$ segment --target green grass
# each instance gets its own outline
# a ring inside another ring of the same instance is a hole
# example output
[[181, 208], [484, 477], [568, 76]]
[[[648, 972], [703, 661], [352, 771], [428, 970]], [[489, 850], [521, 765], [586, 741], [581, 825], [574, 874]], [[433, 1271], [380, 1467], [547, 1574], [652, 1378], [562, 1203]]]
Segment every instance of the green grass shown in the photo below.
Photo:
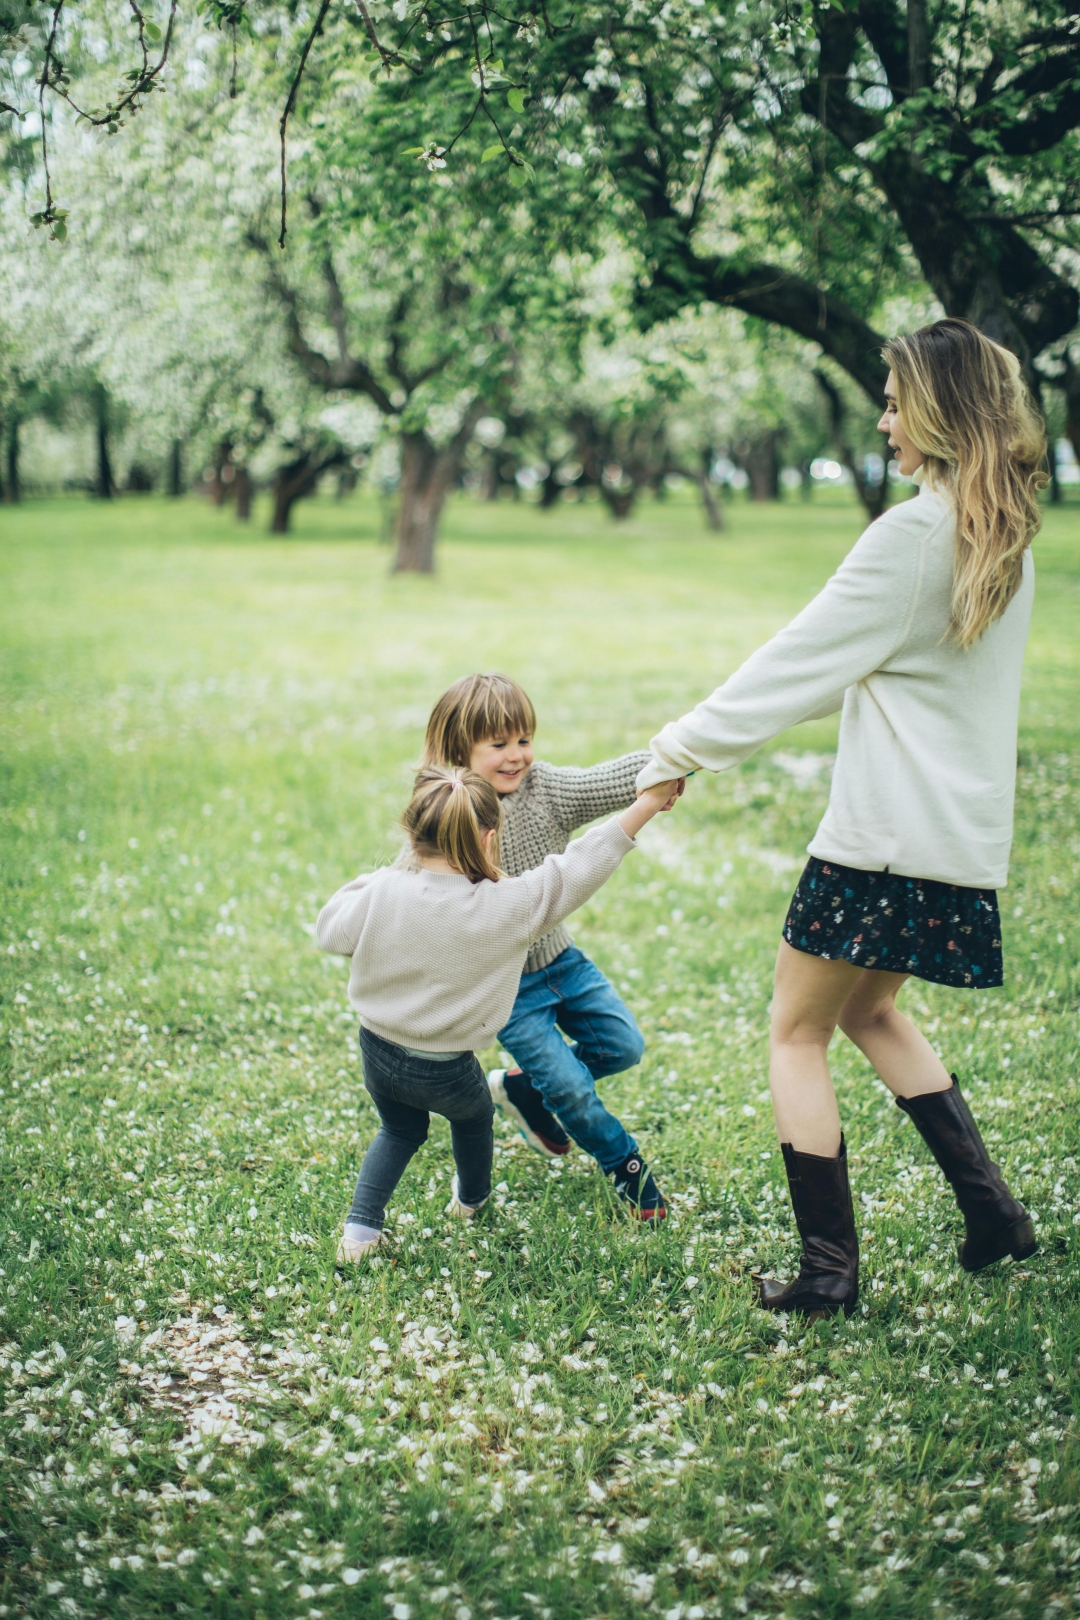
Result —
[[750, 1270], [796, 1258], [766, 1089], [764, 1034], [775, 940], [827, 786], [785, 770], [777, 755], [829, 753], [834, 725], [806, 726], [726, 778], [703, 777], [574, 923], [577, 938], [623, 990], [647, 1034], [646, 1061], [602, 1088], [654, 1160], [674, 1213], [655, 1233], [625, 1222], [592, 1164], [578, 1156], [552, 1169], [500, 1132], [494, 1206], [469, 1230], [443, 1217], [452, 1162], [440, 1121], [393, 1203], [394, 1254], [347, 1278], [334, 1274], [333, 1243], [374, 1117], [361, 1085], [343, 963], [320, 957], [309, 935], [320, 902], [360, 866], [389, 856], [429, 704], [448, 681], [472, 667], [508, 668], [537, 700], [542, 756], [585, 763], [632, 747], [714, 685], [816, 590], [859, 532], [858, 514], [840, 501], [735, 509], [727, 536], [705, 537], [693, 507], [675, 499], [616, 529], [591, 506], [538, 511], [455, 502], [435, 579], [390, 578], [373, 502], [303, 506], [295, 538], [274, 541], [196, 503], [45, 501], [0, 513], [4, 917], [0, 933], [4, 1174], [0, 1292], [0, 1615], [306, 1617], [598, 1620], [602, 1616], [1044, 1617], [1080, 1609], [1077, 1402], [1080, 1260], [1077, 1168], [1080, 524], [1074, 509], [1051, 512], [1037, 550], [1040, 586], [1023, 709], [1014, 880], [1003, 900], [1008, 984], [982, 996], [912, 985], [906, 1001], [964, 1081], [993, 1151], [1037, 1215], [1043, 1251], [1032, 1263], [965, 1278], [954, 1261], [957, 1213], [915, 1133], [847, 1042], [834, 1052], [864, 1247], [864, 1303], [850, 1323], [785, 1324], [754, 1308]]

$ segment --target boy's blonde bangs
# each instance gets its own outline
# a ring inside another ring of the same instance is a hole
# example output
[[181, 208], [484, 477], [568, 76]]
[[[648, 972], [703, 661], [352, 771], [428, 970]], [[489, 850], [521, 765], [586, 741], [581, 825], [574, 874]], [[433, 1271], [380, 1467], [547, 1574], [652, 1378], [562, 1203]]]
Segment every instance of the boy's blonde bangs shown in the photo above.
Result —
[[428, 720], [422, 766], [468, 767], [474, 746], [504, 733], [533, 736], [536, 726], [535, 711], [529, 697], [517, 683], [500, 673], [471, 675], [458, 680], [439, 698]]

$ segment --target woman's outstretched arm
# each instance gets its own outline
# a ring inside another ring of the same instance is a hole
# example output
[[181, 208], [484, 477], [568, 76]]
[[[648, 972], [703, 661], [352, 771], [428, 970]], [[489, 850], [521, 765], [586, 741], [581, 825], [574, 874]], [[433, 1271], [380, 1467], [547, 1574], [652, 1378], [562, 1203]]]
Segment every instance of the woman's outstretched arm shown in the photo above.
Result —
[[757, 651], [721, 686], [682, 718], [667, 725], [650, 743], [651, 761], [637, 777], [638, 790], [701, 768], [719, 772], [740, 763], [768, 740], [800, 721], [830, 713], [840, 706], [845, 689], [880, 668], [905, 640], [915, 611], [924, 545], [938, 527], [953, 520], [935, 503], [929, 512], [912, 510], [922, 502], [909, 501], [877, 520], [865, 533], [818, 596], [783, 630]]

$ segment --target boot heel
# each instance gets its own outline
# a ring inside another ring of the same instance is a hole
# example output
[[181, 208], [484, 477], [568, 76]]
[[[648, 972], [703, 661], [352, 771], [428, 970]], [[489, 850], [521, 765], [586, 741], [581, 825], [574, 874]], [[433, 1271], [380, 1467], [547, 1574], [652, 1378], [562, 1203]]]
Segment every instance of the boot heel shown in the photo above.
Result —
[[1031, 1218], [1027, 1217], [1016, 1224], [1010, 1235], [1010, 1252], [1014, 1261], [1020, 1261], [1029, 1258], [1038, 1251], [1038, 1244]]
[[981, 1233], [966, 1237], [959, 1247], [958, 1256], [962, 1268], [970, 1274], [981, 1271], [1010, 1255], [1016, 1262], [1029, 1258], [1037, 1252], [1038, 1246], [1031, 1217], [1025, 1214], [1021, 1219], [990, 1234]]

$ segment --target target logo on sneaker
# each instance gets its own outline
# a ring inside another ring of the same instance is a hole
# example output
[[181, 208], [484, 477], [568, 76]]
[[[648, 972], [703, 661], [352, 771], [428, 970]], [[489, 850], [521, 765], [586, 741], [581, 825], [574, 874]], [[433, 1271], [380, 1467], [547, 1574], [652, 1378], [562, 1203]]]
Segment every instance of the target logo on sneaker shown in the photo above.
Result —
[[663, 1219], [667, 1212], [663, 1197], [648, 1167], [638, 1154], [634, 1153], [613, 1171], [616, 1193], [630, 1205], [633, 1213], [637, 1218], [646, 1221]]

